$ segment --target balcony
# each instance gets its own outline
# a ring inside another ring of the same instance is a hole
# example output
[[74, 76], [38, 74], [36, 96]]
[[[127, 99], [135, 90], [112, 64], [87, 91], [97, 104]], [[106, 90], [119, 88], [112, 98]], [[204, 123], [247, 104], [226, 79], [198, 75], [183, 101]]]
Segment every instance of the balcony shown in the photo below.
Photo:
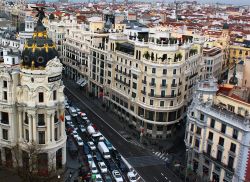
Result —
[[189, 76], [189, 79], [191, 79], [199, 74], [198, 73], [198, 72], [194, 73], [193, 75]]
[[146, 95], [146, 92], [142, 90], [141, 91], [142, 94]]
[[215, 162], [217, 164], [231, 172], [234, 173], [235, 170], [233, 170], [235, 169], [225, 164], [220, 160], [214, 157], [208, 153], [204, 151], [203, 150], [203, 154], [208, 158]]
[[146, 80], [142, 80], [142, 81], [143, 84], [147, 84], [147, 81]]
[[153, 97], [157, 96], [156, 95], [151, 93], [148, 93], [148, 96]]
[[177, 87], [177, 84], [176, 83], [172, 83], [171, 86], [172, 87]]
[[163, 88], [167, 88], [167, 84], [161, 84], [160, 87]]
[[156, 86], [156, 85], [154, 82], [150, 82], [149, 85], [152, 86]]

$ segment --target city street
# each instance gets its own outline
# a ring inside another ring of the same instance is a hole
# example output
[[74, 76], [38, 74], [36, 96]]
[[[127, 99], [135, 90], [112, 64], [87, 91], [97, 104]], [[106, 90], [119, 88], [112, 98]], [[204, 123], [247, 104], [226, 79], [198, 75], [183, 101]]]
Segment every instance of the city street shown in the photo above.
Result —
[[99, 106], [94, 105], [92, 99], [84, 96], [83, 91], [73, 82], [68, 80], [64, 80], [65, 87], [65, 93], [68, 98], [72, 101], [74, 105], [85, 111], [92, 122], [97, 125], [100, 130], [108, 140], [112, 141], [111, 142], [124, 157], [137, 171], [142, 177], [146, 181], [157, 181], [164, 182], [162, 181], [175, 182], [180, 182], [179, 178], [168, 169], [166, 167], [165, 162], [157, 157], [150, 151], [144, 148], [137, 142], [133, 140], [128, 140], [121, 134], [124, 129], [122, 125], [115, 121], [111, 113], [106, 112]]

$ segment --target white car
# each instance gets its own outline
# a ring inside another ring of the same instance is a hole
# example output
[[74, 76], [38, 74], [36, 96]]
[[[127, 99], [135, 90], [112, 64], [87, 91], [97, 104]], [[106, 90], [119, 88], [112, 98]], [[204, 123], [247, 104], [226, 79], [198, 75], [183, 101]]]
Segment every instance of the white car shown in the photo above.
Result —
[[80, 125], [79, 128], [81, 131], [81, 132], [85, 133], [83, 132], [86, 132], [86, 128], [82, 125]]
[[123, 179], [121, 175], [118, 170], [114, 170], [113, 169], [112, 174], [116, 182], [123, 182]]
[[80, 112], [80, 115], [82, 118], [87, 116], [86, 113], [82, 112]]
[[104, 162], [98, 162], [98, 165], [101, 171], [101, 173], [107, 173], [107, 167]]
[[95, 182], [103, 182], [101, 175], [99, 174], [100, 173], [96, 174], [95, 178]]
[[83, 146], [84, 144], [82, 139], [78, 136], [76, 139], [76, 140], [78, 144], [78, 146]]
[[93, 161], [93, 158], [91, 154], [88, 154], [87, 157], [89, 165], [91, 165]]
[[65, 101], [64, 104], [65, 104], [65, 108], [67, 108], [68, 110], [69, 106], [69, 105], [67, 101]]
[[94, 160], [91, 165], [91, 170], [92, 174], [97, 174], [98, 172], [97, 168], [94, 162]]
[[128, 171], [127, 176], [130, 182], [137, 182], [136, 176], [135, 176], [133, 172], [129, 172]]
[[81, 113], [80, 109], [76, 107], [75, 108], [75, 109], [78, 115], [82, 114]]
[[73, 137], [75, 138], [79, 137], [77, 131], [75, 129], [72, 133]]
[[87, 142], [88, 145], [92, 151], [97, 149], [96, 148], [96, 147], [92, 141]]

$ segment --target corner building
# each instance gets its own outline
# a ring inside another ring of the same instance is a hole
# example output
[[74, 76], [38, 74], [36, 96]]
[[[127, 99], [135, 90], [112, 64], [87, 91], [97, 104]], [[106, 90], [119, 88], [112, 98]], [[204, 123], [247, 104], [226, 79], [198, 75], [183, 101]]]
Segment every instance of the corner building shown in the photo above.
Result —
[[[55, 48], [55, 44], [48, 38], [46, 30], [42, 24], [38, 22], [32, 38], [27, 40], [21, 57], [22, 61], [20, 65], [15, 65], [1, 64], [1, 85], [4, 91], [3, 93], [4, 97], [0, 105], [2, 121], [1, 119], [2, 134], [0, 142], [1, 160], [2, 164], [11, 167], [16, 167], [14, 152], [12, 150], [14, 146], [18, 144], [20, 149], [19, 156], [19, 162], [21, 166], [26, 167], [31, 165], [35, 165], [39, 175], [47, 175], [49, 171], [63, 169], [66, 162], [66, 138], [64, 121], [64, 103], [63, 82], [61, 81], [62, 65], [57, 57], [58, 54]], [[30, 164], [27, 155], [29, 155], [26, 146], [36, 144], [39, 150], [37, 158], [37, 164]]]

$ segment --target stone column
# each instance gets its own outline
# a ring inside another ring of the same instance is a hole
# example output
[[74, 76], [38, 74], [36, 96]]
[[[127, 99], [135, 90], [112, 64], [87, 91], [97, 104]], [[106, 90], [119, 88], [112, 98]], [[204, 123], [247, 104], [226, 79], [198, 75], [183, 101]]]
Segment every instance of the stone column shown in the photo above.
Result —
[[32, 115], [28, 114], [29, 128], [29, 142], [33, 141], [32, 140], [32, 121], [31, 116]]
[[22, 138], [23, 134], [22, 136], [23, 128], [23, 117], [22, 116], [23, 112], [22, 111], [18, 111], [18, 115], [19, 123], [18, 121], [19, 125], [19, 139], [20, 141], [24, 138]]
[[54, 142], [55, 140], [54, 134], [55, 130], [54, 117], [55, 113], [52, 113], [50, 119], [51, 117], [50, 121], [52, 128], [51, 126], [52, 133], [51, 131], [52, 136], [51, 134], [52, 140], [50, 141]]
[[47, 114], [46, 117], [47, 132], [47, 143], [50, 143], [51, 141], [51, 126], [50, 128], [51, 124], [51, 121], [50, 120], [51, 114]]
[[65, 166], [66, 164], [66, 143], [65, 143], [62, 149], [62, 165]]
[[36, 116], [34, 113], [32, 116], [33, 132], [33, 138], [34, 142], [38, 143], [37, 140], [37, 127]]
[[[64, 121], [61, 121], [60, 118], [59, 118], [60, 121], [59, 122], [60, 122], [60, 127], [61, 127], [61, 136], [60, 137], [63, 138], [65, 136], [65, 124], [64, 124]], [[63, 112], [61, 111], [60, 113], [62, 114]], [[60, 116], [59, 117], [60, 117]]]

